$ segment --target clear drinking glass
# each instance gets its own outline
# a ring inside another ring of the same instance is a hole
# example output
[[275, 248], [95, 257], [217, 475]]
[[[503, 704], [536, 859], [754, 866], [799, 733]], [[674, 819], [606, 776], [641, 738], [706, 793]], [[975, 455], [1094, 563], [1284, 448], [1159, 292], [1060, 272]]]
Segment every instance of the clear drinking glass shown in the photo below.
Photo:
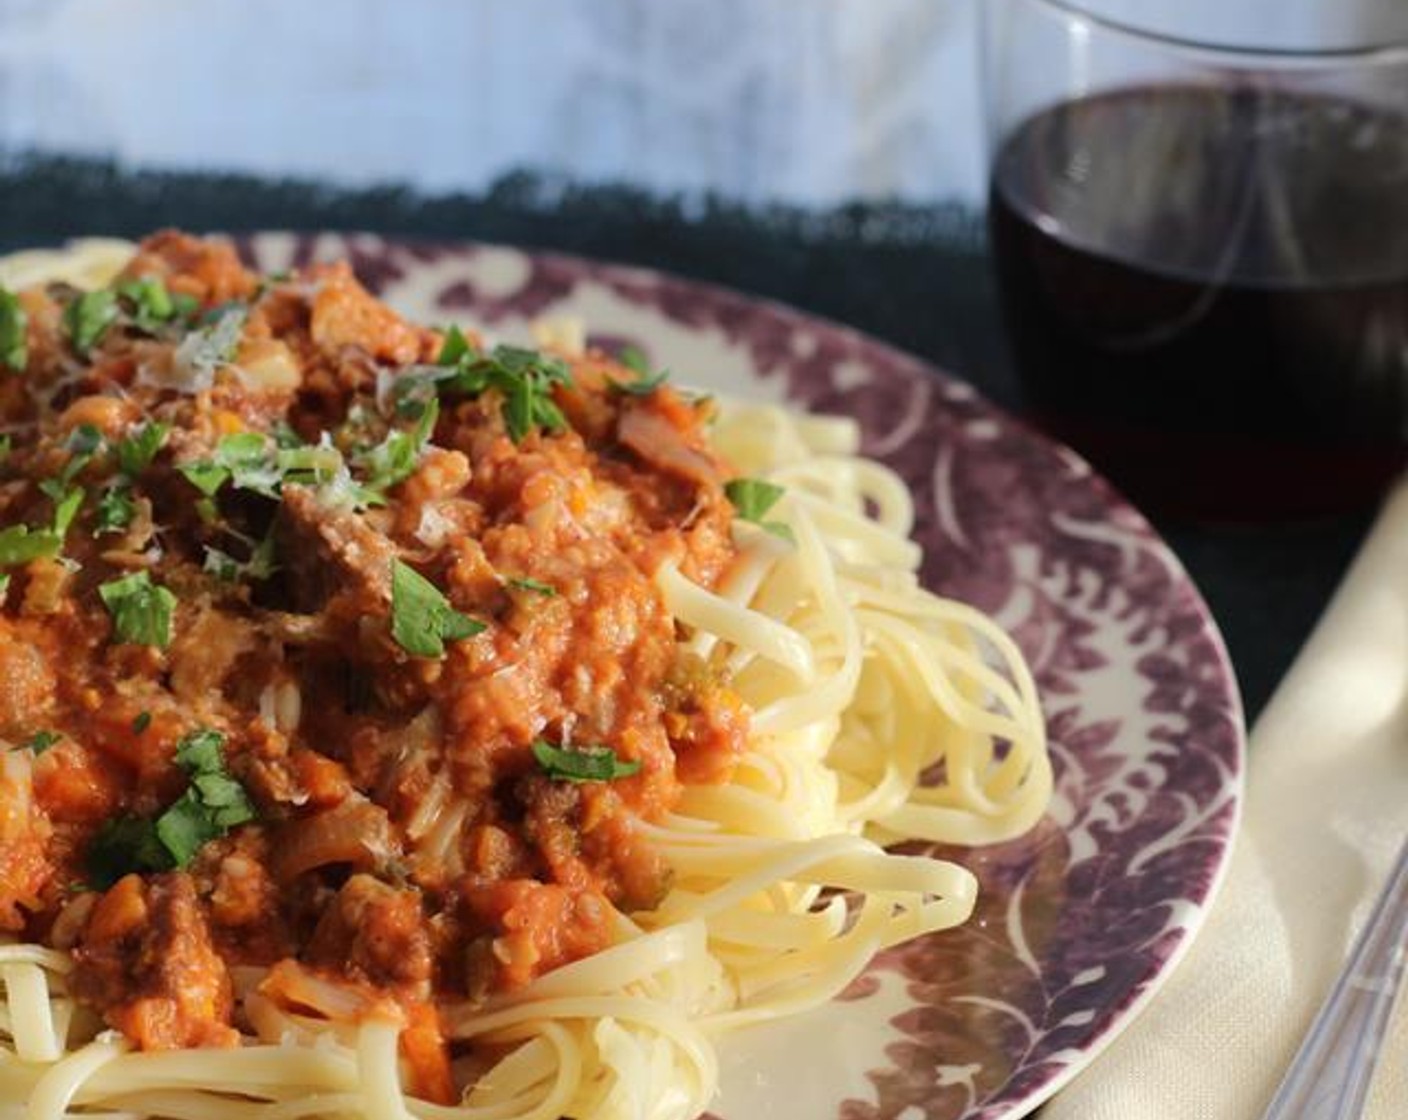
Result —
[[1129, 27], [1059, 0], [984, 0], [984, 75], [991, 159], [989, 229], [1009, 333], [1032, 417], [1080, 450], [1130, 495], [1156, 512], [1216, 520], [1260, 520], [1331, 513], [1371, 502], [1408, 456], [1408, 42], [1314, 50], [1222, 46]]

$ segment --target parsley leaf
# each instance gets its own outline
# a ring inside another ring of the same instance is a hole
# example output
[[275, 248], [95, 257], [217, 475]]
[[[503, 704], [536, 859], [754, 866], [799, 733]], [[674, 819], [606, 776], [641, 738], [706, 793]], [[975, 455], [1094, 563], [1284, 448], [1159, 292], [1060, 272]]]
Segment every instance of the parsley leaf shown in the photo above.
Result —
[[99, 341], [119, 315], [119, 307], [114, 291], [104, 289], [82, 293], [70, 302], [63, 312], [63, 322], [75, 351], [85, 356]]
[[[341, 452], [331, 443], [331, 437], [326, 434], [319, 444], [278, 449], [271, 468], [278, 479], [278, 486], [288, 483], [308, 485], [319, 485], [332, 482], [345, 472], [346, 465]], [[236, 477], [236, 485], [244, 485], [242, 478]]]
[[11, 454], [13, 447], [13, 440], [10, 434], [0, 435], [0, 462], [3, 462]]
[[267, 580], [279, 569], [275, 559], [275, 539], [272, 532], [252, 550], [248, 561], [241, 562], [220, 549], [210, 546], [206, 546], [203, 570], [223, 582], [231, 583], [238, 582], [242, 576], [257, 581]]
[[177, 304], [161, 279], [154, 277], [142, 277], [137, 279], [123, 281], [115, 286], [115, 292], [132, 306], [128, 317], [132, 325], [148, 334], [155, 334], [178, 314]]
[[178, 743], [175, 760], [190, 776], [190, 783], [184, 795], [156, 820], [156, 834], [179, 868], [185, 866], [205, 843], [222, 836], [232, 828], [254, 819], [255, 812], [242, 785], [226, 772], [223, 750], [225, 737], [217, 731], [202, 728], [189, 734]]
[[139, 475], [150, 465], [163, 445], [170, 430], [169, 425], [149, 420], [133, 434], [122, 439], [116, 447], [120, 472], [132, 477]]
[[490, 381], [505, 394], [504, 419], [510, 436], [515, 443], [520, 442], [534, 426], [540, 426], [552, 431], [562, 431], [566, 426], [565, 418], [549, 395], [552, 384], [570, 384], [566, 367], [561, 361], [524, 348], [500, 345], [495, 348], [489, 359], [493, 366], [488, 370]]
[[106, 822], [90, 846], [87, 860], [90, 882], [99, 889], [105, 889], [130, 872], [163, 871], [187, 866], [205, 844], [226, 834], [232, 828], [256, 818], [256, 813], [243, 786], [227, 772], [223, 752], [225, 737], [217, 731], [201, 728], [185, 736], [176, 747], [176, 762], [188, 775], [187, 789], [155, 821], [129, 816]]
[[21, 524], [8, 527], [0, 532], [0, 568], [27, 564], [36, 559], [56, 556], [62, 548], [62, 539], [51, 529], [31, 531], [26, 525]]
[[785, 491], [783, 487], [762, 480], [750, 478], [738, 478], [728, 482], [724, 487], [726, 495], [735, 508], [740, 518], [753, 522], [760, 522], [783, 495]]
[[515, 589], [538, 594], [549, 597], [556, 596], [557, 590], [552, 585], [527, 577], [509, 577], [505, 580], [508, 586]]
[[84, 489], [70, 485], [92, 460], [103, 441], [102, 433], [90, 423], [77, 426], [69, 436], [66, 446], [73, 453], [58, 476], [39, 482], [39, 489], [55, 503], [53, 530], [60, 540], [65, 536], [85, 498]]
[[[67, 448], [74, 453], [75, 458], [86, 456], [90, 457], [101, 447], [103, 440], [103, 434], [97, 427], [91, 424], [80, 424], [73, 429], [66, 442]], [[72, 461], [67, 469], [76, 473], [72, 466]]]
[[148, 645], [164, 649], [170, 644], [173, 615], [177, 600], [169, 589], [153, 583], [148, 572], [144, 570], [100, 585], [98, 591], [113, 620], [113, 638], [116, 643]]
[[63, 734], [48, 730], [38, 730], [23, 745], [23, 749], [28, 749], [36, 756], [41, 755], [63, 739]]
[[16, 295], [0, 286], [0, 363], [16, 371], [24, 371], [28, 359], [27, 336], [28, 317]]
[[55, 498], [55, 511], [53, 525], [53, 532], [61, 540], [65, 537], [75, 518], [86, 496], [84, 489], [80, 487], [75, 487]]
[[392, 560], [392, 633], [395, 640], [407, 653], [419, 657], [437, 659], [445, 656], [445, 642], [463, 640], [484, 631], [485, 624], [454, 610], [443, 594], [428, 580], [402, 561]]
[[187, 864], [206, 843], [223, 835], [223, 831], [216, 823], [193, 789], [188, 787], [186, 793], [168, 808], [154, 823], [157, 838], [178, 867]]
[[763, 480], [751, 478], [737, 478], [725, 484], [725, 494], [733, 505], [740, 519], [757, 524], [765, 530], [787, 541], [795, 543], [795, 538], [790, 527], [782, 522], [765, 520], [766, 515], [786, 492], [783, 487]]
[[236, 484], [272, 496], [278, 496], [274, 486], [278, 481], [276, 473], [270, 471], [266, 440], [258, 432], [242, 432], [223, 437], [219, 442], [211, 459], [181, 465], [177, 469], [207, 497], [214, 497], [227, 481], [236, 480]]
[[232, 483], [236, 488], [249, 490], [271, 497], [277, 497], [281, 479], [279, 471], [272, 460], [272, 450], [266, 437], [258, 432], [246, 431], [223, 437], [218, 444], [214, 458], [215, 463], [229, 472]]
[[461, 330], [457, 325], [451, 325], [446, 332], [440, 352], [437, 358], [437, 364], [443, 366], [452, 366], [460, 363], [463, 358], [475, 356], [475, 351]]
[[230, 471], [208, 460], [180, 465], [177, 470], [207, 497], [213, 497], [230, 477]]
[[643, 354], [637, 348], [628, 346], [619, 353], [619, 362], [637, 376], [633, 382], [613, 382], [613, 389], [634, 396], [647, 396], [653, 393], [670, 378], [669, 370], [663, 368], [653, 373]]
[[432, 394], [476, 396], [490, 388], [497, 389], [503, 396], [502, 416], [513, 442], [520, 442], [535, 427], [559, 432], [567, 426], [565, 417], [550, 396], [553, 384], [571, 385], [570, 373], [563, 361], [527, 348], [499, 344], [487, 355], [478, 352], [457, 328], [449, 328], [436, 367], [416, 367], [395, 382], [396, 412], [403, 416], [418, 416], [424, 398]]
[[94, 535], [125, 530], [136, 516], [136, 507], [130, 482], [120, 479], [110, 485], [103, 493], [98, 502], [96, 523]]
[[[208, 498], [214, 497], [227, 482], [239, 488], [278, 500], [285, 483], [313, 485], [331, 482], [346, 468], [342, 455], [329, 441], [318, 444], [283, 448], [271, 443], [263, 433], [248, 431], [227, 436], [221, 439], [211, 459], [181, 465], [177, 469]], [[359, 491], [356, 497], [365, 505], [377, 500]]]
[[224, 583], [234, 583], [238, 581], [241, 566], [239, 562], [223, 551], [212, 546], [207, 546], [205, 550], [205, 557], [202, 570]]
[[220, 732], [207, 728], [201, 728], [186, 735], [178, 742], [176, 750], [176, 763], [192, 774], [219, 772], [223, 769], [222, 750], [225, 738]]
[[570, 749], [556, 747], [541, 739], [532, 742], [531, 750], [536, 760], [550, 778], [580, 783], [608, 781], [635, 774], [642, 768], [639, 760], [621, 761], [609, 747], [589, 747]]
[[141, 735], [148, 729], [152, 721], [152, 713], [148, 710], [144, 710], [132, 721], [132, 730], [135, 735]]
[[280, 419], [275, 423], [272, 433], [277, 447], [283, 450], [302, 448], [306, 445], [301, 437], [286, 420]]
[[356, 464], [367, 472], [365, 485], [371, 490], [381, 493], [409, 477], [416, 469], [423, 451], [433, 435], [439, 412], [439, 400], [432, 397], [422, 410], [416, 428], [410, 432], [392, 430], [381, 443], [358, 456]]
[[201, 303], [198, 298], [187, 293], [172, 293], [171, 297], [176, 318], [187, 321], [193, 319], [201, 309]]

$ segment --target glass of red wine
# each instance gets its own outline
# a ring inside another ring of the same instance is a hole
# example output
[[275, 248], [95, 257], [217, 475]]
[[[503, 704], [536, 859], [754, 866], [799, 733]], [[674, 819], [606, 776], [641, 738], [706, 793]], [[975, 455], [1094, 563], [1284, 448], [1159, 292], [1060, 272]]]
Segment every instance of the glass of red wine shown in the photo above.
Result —
[[1408, 460], [1408, 43], [1299, 51], [1215, 45], [1131, 28], [1061, 0], [985, 0], [984, 65], [991, 158], [989, 232], [1008, 329], [1031, 418], [1079, 450], [1131, 497], [1157, 514], [1208, 521], [1256, 521], [1329, 515], [1371, 503]]

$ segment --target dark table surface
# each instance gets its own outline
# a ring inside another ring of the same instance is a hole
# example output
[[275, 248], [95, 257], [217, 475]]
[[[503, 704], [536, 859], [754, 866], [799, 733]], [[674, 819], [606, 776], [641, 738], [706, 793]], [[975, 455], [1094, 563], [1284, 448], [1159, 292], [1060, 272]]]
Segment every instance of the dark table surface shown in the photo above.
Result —
[[[778, 208], [745, 210], [722, 202], [661, 200], [627, 188], [588, 188], [528, 174], [507, 178], [480, 196], [427, 197], [399, 189], [338, 191], [303, 182], [273, 182], [200, 173], [134, 173], [110, 164], [26, 157], [0, 160], [0, 252], [94, 234], [137, 236], [161, 226], [234, 232], [257, 229], [362, 229], [394, 235], [481, 240], [557, 250], [656, 267], [763, 295], [854, 325], [933, 361], [1008, 408], [1020, 408], [1020, 397], [1003, 342], [980, 215], [956, 206], [855, 205], [821, 212]], [[1289, 526], [1210, 527], [1154, 520], [1195, 578], [1225, 634], [1250, 720], [1260, 711], [1319, 616], [1369, 526], [1371, 509], [1341, 519]]]

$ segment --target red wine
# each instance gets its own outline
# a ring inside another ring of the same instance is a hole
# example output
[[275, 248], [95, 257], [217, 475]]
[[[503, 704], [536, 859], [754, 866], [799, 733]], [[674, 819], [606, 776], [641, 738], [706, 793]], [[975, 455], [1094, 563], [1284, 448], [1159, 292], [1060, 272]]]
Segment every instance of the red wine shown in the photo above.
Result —
[[1033, 416], [1081, 451], [1137, 500], [1166, 513], [1238, 519], [1330, 513], [1369, 501], [1403, 464], [1408, 418], [1408, 120], [1396, 112], [1329, 97], [1270, 91], [1171, 86], [1123, 89], [1059, 105], [1028, 120], [1002, 145], [993, 170], [989, 228], [1013, 346]]

